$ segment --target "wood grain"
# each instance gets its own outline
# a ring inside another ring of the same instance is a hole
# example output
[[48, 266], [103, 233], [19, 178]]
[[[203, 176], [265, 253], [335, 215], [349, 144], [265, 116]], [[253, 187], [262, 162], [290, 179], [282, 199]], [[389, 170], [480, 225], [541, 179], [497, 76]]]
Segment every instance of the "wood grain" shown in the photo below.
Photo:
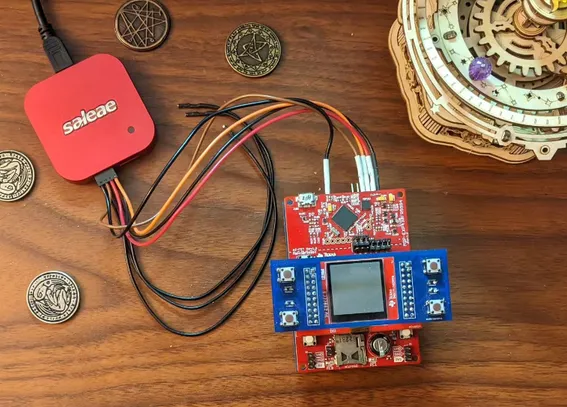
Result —
[[[237, 315], [221, 329], [203, 338], [185, 339], [164, 332], [142, 308], [129, 281], [120, 244], [96, 223], [104, 204], [96, 185], [70, 185], [57, 177], [23, 113], [23, 99], [28, 88], [52, 74], [35, 31], [36, 24], [28, 1], [4, 0], [0, 3], [3, 33], [0, 43], [0, 148], [25, 151], [36, 164], [38, 175], [35, 191], [21, 203], [0, 205], [2, 273], [0, 327], [0, 406], [134, 406], [359, 406], [565, 406], [567, 397], [567, 342], [566, 255], [567, 157], [562, 151], [552, 162], [535, 162], [515, 167], [423, 142], [411, 130], [387, 46], [387, 33], [396, 13], [396, 0], [363, 0], [165, 1], [174, 21], [167, 44], [152, 53], [134, 53], [121, 46], [113, 34], [113, 17], [121, 1], [50, 1], [47, 8], [54, 24], [77, 61], [97, 53], [112, 53], [124, 62], [156, 122], [159, 139], [152, 153], [124, 167], [120, 175], [136, 202], [194, 123], [175, 108], [177, 102], [190, 101], [220, 103], [242, 93], [258, 92], [318, 99], [339, 107], [367, 130], [377, 150], [384, 188], [407, 187], [412, 241], [415, 249], [446, 247], [450, 252], [455, 322], [426, 327], [422, 336], [424, 363], [422, 367], [299, 376], [294, 373], [292, 337], [272, 333], [270, 289], [266, 275]], [[142, 253], [149, 275], [167, 287], [189, 294], [204, 290], [230, 268], [256, 236], [263, 211], [264, 187], [242, 155], [230, 161], [160, 244]], [[279, 197], [320, 188], [320, 158], [326, 142], [325, 125], [316, 119], [297, 118], [263, 133], [276, 159]], [[246, 21], [261, 21], [278, 31], [284, 46], [284, 57], [276, 72], [262, 80], [249, 80], [230, 70], [223, 55], [224, 40], [233, 28]], [[82, 307], [73, 321], [59, 326], [43, 326], [30, 315], [23, 297], [31, 278], [46, 270], [63, 270], [75, 276], [82, 289]], [[338, 140], [333, 157], [334, 189], [347, 189], [355, 174], [348, 147]], [[167, 311], [168, 319], [189, 330], [204, 327], [230, 305], [230, 300], [211, 311], [187, 315]], [[176, 167], [151, 205], [155, 210], [187, 166], [189, 154]], [[285, 257], [285, 243], [280, 230], [275, 258]]]

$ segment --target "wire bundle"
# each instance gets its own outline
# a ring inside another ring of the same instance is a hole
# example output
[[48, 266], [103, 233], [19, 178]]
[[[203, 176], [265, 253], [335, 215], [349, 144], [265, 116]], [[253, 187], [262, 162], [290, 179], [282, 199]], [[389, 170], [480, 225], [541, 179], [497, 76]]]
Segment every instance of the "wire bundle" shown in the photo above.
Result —
[[[375, 153], [367, 137], [357, 125], [339, 111], [326, 104], [297, 98], [281, 98], [264, 95], [243, 95], [221, 106], [206, 104], [180, 104], [179, 108], [194, 109], [208, 109], [188, 112], [187, 117], [203, 117], [199, 124], [193, 129], [159, 174], [136, 211], [123, 186], [115, 175], [99, 184], [105, 196], [107, 209], [101, 220], [105, 218], [113, 235], [123, 239], [127, 265], [132, 282], [144, 306], [162, 327], [173, 333], [184, 336], [198, 336], [210, 332], [225, 322], [239, 308], [258, 282], [274, 248], [277, 224], [277, 207], [274, 166], [270, 152], [258, 133], [271, 125], [291, 117], [312, 112], [322, 115], [329, 127], [329, 139], [324, 155], [323, 166], [325, 193], [330, 193], [330, 169], [329, 160], [334, 140], [335, 131], [340, 132], [354, 151], [361, 191], [379, 189], [379, 181]], [[233, 269], [211, 288], [200, 295], [186, 296], [174, 294], [162, 289], [153, 283], [144, 272], [137, 257], [136, 248], [149, 246], [161, 238], [204, 186], [223, 162], [239, 148], [243, 148], [266, 183], [267, 191], [265, 215], [258, 239]], [[209, 306], [225, 297], [243, 278], [252, 267], [264, 245], [266, 249], [263, 257], [259, 262], [258, 269], [248, 287], [226, 314], [208, 328], [195, 332], [182, 331], [172, 327], [153, 309], [141, 288], [141, 282], [155, 295], [170, 305], [183, 310], [198, 310]], [[188, 171], [162, 207], [155, 215], [144, 221], [138, 221], [140, 214], [171, 167], [201, 129], [202, 133]], [[206, 136], [215, 119], [222, 116], [231, 118], [234, 122], [223, 131], [199, 154]], [[262, 107], [241, 118], [235, 111], [256, 107]], [[354, 138], [354, 144], [339, 126], [337, 122], [343, 125]], [[244, 98], [260, 99], [253, 102], [234, 104]], [[223, 140], [227, 141], [212, 154], [216, 147]], [[113, 216], [113, 210], [118, 216], [117, 223]], [[193, 183], [185, 187], [191, 178]], [[200, 172], [195, 174], [202, 165]]]

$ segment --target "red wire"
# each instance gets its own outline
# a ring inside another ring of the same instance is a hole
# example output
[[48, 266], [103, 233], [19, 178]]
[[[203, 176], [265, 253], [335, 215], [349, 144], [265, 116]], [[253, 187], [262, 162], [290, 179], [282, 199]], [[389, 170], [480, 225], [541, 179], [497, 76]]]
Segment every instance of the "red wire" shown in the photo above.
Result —
[[[182, 204], [172, 215], [161, 229], [149, 239], [145, 241], [139, 241], [133, 238], [129, 232], [125, 235], [135, 246], [142, 247], [146, 247], [154, 243], [164, 235], [176, 219], [191, 202], [204, 186], [223, 162], [236, 150], [249, 139], [259, 132], [273, 124], [293, 116], [313, 111], [305, 109], [305, 110], [294, 111], [283, 114], [260, 125], [245, 135], [225, 154], [219, 159], [201, 180]], [[118, 202], [119, 214], [120, 220], [122, 224], [126, 224], [120, 193], [112, 180], [110, 183]], [[350, 124], [332, 112], [328, 112], [330, 116], [339, 121], [355, 134], [362, 139], [360, 135]], [[364, 143], [365, 151], [369, 151]]]
[[[117, 201], [118, 209], [118, 214], [122, 225], [126, 225], [123, 207], [122, 202], [122, 197], [114, 181], [110, 181], [110, 185], [113, 191]], [[129, 233], [126, 234], [129, 235]]]

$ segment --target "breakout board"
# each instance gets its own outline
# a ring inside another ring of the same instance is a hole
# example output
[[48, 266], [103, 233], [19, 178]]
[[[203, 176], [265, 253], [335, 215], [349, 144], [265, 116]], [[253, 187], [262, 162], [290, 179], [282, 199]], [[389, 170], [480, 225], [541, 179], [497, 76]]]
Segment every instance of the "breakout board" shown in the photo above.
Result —
[[407, 328], [395, 327], [381, 328], [374, 327], [362, 332], [353, 332], [347, 329], [340, 329], [333, 332], [326, 330], [303, 332], [296, 332], [294, 338], [295, 342], [297, 370], [300, 373], [309, 373], [330, 370], [341, 370], [357, 368], [384, 367], [393, 366], [416, 365], [421, 363], [421, 359], [419, 339], [415, 330]]
[[287, 245], [289, 259], [312, 257], [327, 257], [357, 253], [373, 253], [393, 251], [410, 251], [409, 231], [408, 227], [405, 189], [390, 190], [322, 195], [308, 193], [286, 198], [284, 206]]
[[447, 253], [445, 250], [402, 252], [383, 254], [342, 256], [331, 258], [315, 258], [271, 261], [272, 288], [275, 331], [280, 332], [346, 328], [364, 328], [397, 324], [406, 325], [448, 320], [452, 319], [449, 285]]

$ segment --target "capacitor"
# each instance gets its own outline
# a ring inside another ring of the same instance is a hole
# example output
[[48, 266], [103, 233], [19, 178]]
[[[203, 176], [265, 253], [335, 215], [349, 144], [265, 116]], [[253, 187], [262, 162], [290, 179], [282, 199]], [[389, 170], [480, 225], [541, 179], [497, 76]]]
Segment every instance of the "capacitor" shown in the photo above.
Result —
[[371, 338], [370, 343], [370, 347], [372, 352], [376, 355], [381, 358], [385, 357], [390, 352], [391, 348], [391, 342], [390, 338], [382, 334], [378, 334]]

